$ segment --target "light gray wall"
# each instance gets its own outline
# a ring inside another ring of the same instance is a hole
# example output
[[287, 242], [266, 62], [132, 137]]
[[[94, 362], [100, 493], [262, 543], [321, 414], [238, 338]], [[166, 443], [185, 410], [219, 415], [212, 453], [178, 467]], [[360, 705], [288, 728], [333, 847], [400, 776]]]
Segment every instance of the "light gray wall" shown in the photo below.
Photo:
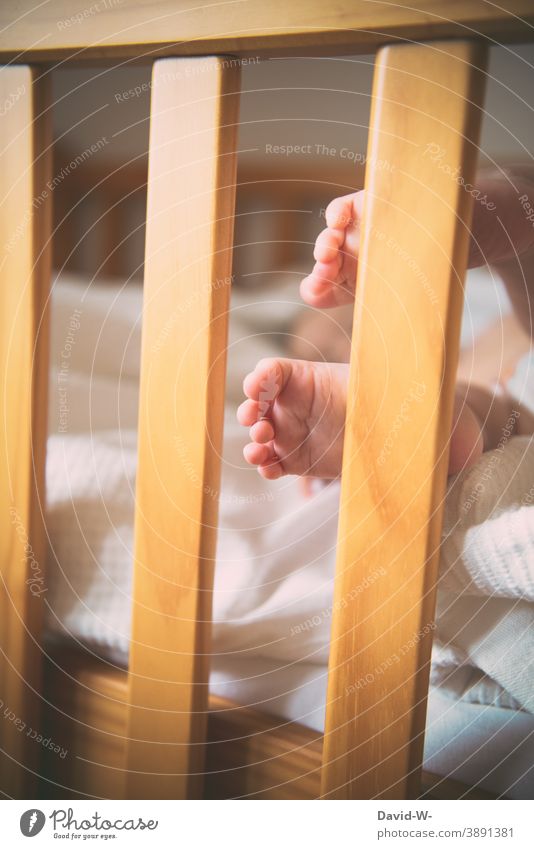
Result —
[[[294, 154], [314, 157], [316, 145], [337, 149], [338, 156], [344, 147], [365, 153], [373, 66], [372, 56], [293, 59], [273, 59], [249, 64], [243, 68], [243, 93], [241, 109], [240, 149], [249, 151], [246, 155], [251, 161], [266, 156], [266, 145], [312, 145], [312, 154]], [[111, 140], [102, 152], [103, 157], [122, 159], [147, 154], [150, 69], [146, 66], [125, 66], [111, 71], [100, 68], [61, 70], [54, 73], [55, 132], [61, 143], [77, 151], [104, 136]], [[491, 48], [481, 146], [483, 153], [490, 158], [531, 158], [534, 147], [534, 44]], [[143, 88], [139, 96], [127, 97], [126, 92], [136, 86]]]
[[[326, 164], [345, 166], [344, 174], [352, 174], [347, 156], [365, 157], [373, 70], [372, 56], [332, 58], [276, 59], [248, 63], [243, 69], [239, 146], [242, 165], [290, 170], [305, 164], [312, 173]], [[105, 138], [107, 143], [94, 155], [99, 164], [139, 160], [146, 162], [150, 89], [150, 67], [126, 65], [111, 71], [99, 68], [56, 71], [54, 75], [55, 136], [60, 144], [76, 154]], [[486, 103], [481, 142], [482, 160], [531, 160], [534, 148], [534, 45], [492, 48], [490, 54]], [[259, 269], [267, 273], [275, 259], [270, 244], [276, 219], [267, 211], [270, 201], [258, 190], [253, 211], [242, 193], [238, 193], [239, 214], [236, 220], [235, 268], [241, 281], [252, 284]], [[141, 196], [134, 202], [122, 205], [124, 233], [133, 234], [128, 242], [128, 273], [142, 274], [145, 205]], [[101, 213], [93, 196], [91, 202], [79, 206], [77, 228], [82, 236], [76, 267], [89, 274], [95, 263], [95, 243], [102, 235], [91, 226]], [[322, 222], [316, 213], [292, 217], [290, 266], [309, 263], [311, 245]], [[275, 150], [276, 145], [302, 148], [289, 157]], [[327, 200], [344, 190], [326, 185]], [[261, 209], [261, 214], [247, 215]]]

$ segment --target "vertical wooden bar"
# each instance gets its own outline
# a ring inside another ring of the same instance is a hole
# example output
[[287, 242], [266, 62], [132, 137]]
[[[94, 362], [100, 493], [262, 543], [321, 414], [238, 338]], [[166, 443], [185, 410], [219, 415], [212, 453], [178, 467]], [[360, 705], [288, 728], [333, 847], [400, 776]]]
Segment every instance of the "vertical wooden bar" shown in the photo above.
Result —
[[46, 590], [44, 522], [44, 478], [47, 420], [48, 332], [47, 302], [49, 293], [50, 259], [51, 197], [47, 183], [50, 179], [51, 147], [48, 87], [38, 77], [38, 72], [24, 65], [0, 68], [0, 413], [1, 417], [0, 466], [0, 790], [3, 795], [15, 798], [34, 795], [40, 748], [30, 733], [39, 731], [39, 698], [41, 674], [40, 628]]
[[135, 529], [135, 558], [132, 641], [130, 654], [127, 759], [127, 797], [187, 798], [200, 796], [207, 711], [212, 581], [215, 546], [223, 418], [226, 348], [234, 213], [239, 73], [235, 61], [209, 57], [158, 61], [153, 69], [150, 141], [137, 487]]
[[418, 793], [423, 747], [442, 507], [447, 473], [448, 453], [472, 201], [469, 189], [474, 177], [483, 87], [484, 48], [472, 42], [443, 42], [385, 47], [378, 52], [374, 81], [362, 237], [358, 275], [344, 454], [336, 581], [321, 791], [326, 798], [411, 798]]

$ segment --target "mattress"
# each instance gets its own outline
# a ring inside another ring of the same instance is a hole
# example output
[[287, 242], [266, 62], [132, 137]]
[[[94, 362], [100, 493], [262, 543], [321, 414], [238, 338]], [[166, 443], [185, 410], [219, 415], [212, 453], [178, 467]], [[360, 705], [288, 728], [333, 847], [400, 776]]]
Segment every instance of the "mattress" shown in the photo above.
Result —
[[[247, 434], [235, 422], [235, 405], [241, 401], [242, 378], [262, 356], [281, 354], [280, 340], [302, 308], [293, 279], [266, 300], [235, 292], [232, 313], [218, 542], [215, 578], [211, 690], [272, 714], [273, 722], [295, 720], [321, 731], [323, 725], [339, 494], [336, 481], [305, 495], [297, 478], [264, 481], [243, 461], [242, 449]], [[62, 278], [54, 286], [47, 483], [48, 578], [45, 599], [47, 640], [72, 640], [114, 663], [127, 665], [130, 625], [138, 386], [142, 291], [137, 285], [97, 285], [82, 279]], [[463, 518], [460, 512], [487, 466], [483, 465], [454, 480], [447, 498], [441, 571], [440, 614], [434, 647], [425, 751], [426, 768], [518, 798], [531, 798], [534, 790], [534, 709], [528, 661], [534, 659], [534, 579], [523, 550], [510, 544], [500, 559], [507, 564], [514, 555], [513, 581], [487, 570], [500, 544], [510, 540], [502, 517], [525, 513], [516, 527], [532, 527], [532, 504], [518, 502], [517, 492], [528, 492], [534, 466], [534, 452], [530, 438], [509, 439], [492, 470], [493, 490], [488, 485]], [[501, 290], [491, 281], [494, 299], [468, 297], [462, 343], [471, 346], [477, 332], [508, 308]], [[381, 581], [379, 569], [370, 579]]]

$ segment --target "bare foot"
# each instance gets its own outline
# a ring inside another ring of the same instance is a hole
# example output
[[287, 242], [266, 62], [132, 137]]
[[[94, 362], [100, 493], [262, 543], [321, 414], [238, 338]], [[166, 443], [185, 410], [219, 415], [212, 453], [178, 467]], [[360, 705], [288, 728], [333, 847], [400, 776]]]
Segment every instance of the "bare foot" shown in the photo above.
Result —
[[322, 308], [334, 307], [351, 302], [354, 298], [360, 237], [360, 227], [363, 208], [364, 192], [361, 191], [332, 200], [326, 210], [326, 218], [327, 228], [320, 233], [316, 241], [314, 251], [315, 264], [311, 273], [301, 283], [300, 290], [303, 300], [311, 306]]
[[[244, 457], [250, 464], [258, 466], [259, 473], [266, 478], [273, 479], [289, 474], [333, 479], [341, 473], [348, 376], [348, 366], [344, 364], [317, 363], [299, 360], [275, 358], [261, 360], [244, 381], [244, 390], [248, 398], [239, 408], [237, 415], [240, 423], [250, 428], [251, 442], [244, 449]], [[449, 473], [454, 473], [474, 463], [482, 454], [483, 444], [481, 427], [476, 417], [461, 395], [457, 395], [451, 439]]]
[[[534, 183], [521, 172], [515, 173], [492, 171], [481, 173], [477, 180], [476, 188], [479, 194], [474, 204], [469, 259], [469, 267], [505, 262], [527, 252], [534, 244], [534, 229], [527, 215], [521, 199], [534, 197]], [[356, 280], [364, 192], [360, 191], [333, 200], [326, 209], [326, 227], [317, 238], [314, 250], [315, 265], [311, 273], [302, 281], [300, 291], [304, 301], [314, 307], [325, 308], [337, 306], [353, 300]]]
[[244, 380], [244, 390], [248, 398], [237, 410], [238, 422], [250, 428], [251, 443], [243, 449], [246, 461], [257, 466], [261, 476], [272, 479], [288, 474], [313, 476], [331, 479], [338, 476], [341, 469], [348, 375], [348, 364], [315, 363], [301, 360], [275, 358], [261, 360], [253, 371]]

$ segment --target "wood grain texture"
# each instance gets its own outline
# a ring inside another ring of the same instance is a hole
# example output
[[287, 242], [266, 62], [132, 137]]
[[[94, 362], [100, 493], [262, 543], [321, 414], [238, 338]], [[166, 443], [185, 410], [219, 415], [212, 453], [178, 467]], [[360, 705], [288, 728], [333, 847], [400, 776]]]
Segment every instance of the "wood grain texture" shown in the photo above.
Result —
[[127, 671], [84, 651], [66, 644], [51, 650], [45, 664], [44, 685], [45, 709], [43, 713], [43, 733], [61, 747], [60, 754], [50, 750], [44, 750], [42, 777], [38, 798], [74, 799], [81, 798], [124, 799], [128, 685]]
[[[63, 758], [48, 751], [45, 767], [45, 777], [38, 798], [122, 798], [124, 764], [127, 688], [127, 672], [86, 652], [66, 647], [58, 647], [45, 664], [45, 695], [48, 707], [43, 730], [68, 752]], [[241, 706], [229, 700], [209, 694], [208, 738], [205, 783], [205, 799], [253, 798], [258, 799], [313, 799], [319, 796], [322, 747], [322, 735], [302, 725], [271, 716], [260, 710]], [[455, 780], [423, 773], [423, 799], [474, 799], [495, 798], [480, 788], [471, 788]]]
[[127, 797], [187, 798], [200, 795], [206, 715], [211, 618], [211, 599], [218, 504], [235, 188], [238, 70], [213, 57], [189, 60], [163, 60], [155, 63], [153, 76], [149, 164], [135, 534], [133, 621], [130, 660], [130, 689]]
[[32, 69], [23, 66], [0, 69], [0, 246], [0, 412], [2, 424], [0, 446], [0, 697], [2, 711], [0, 715], [0, 787], [3, 794], [16, 798], [31, 794], [40, 748], [27, 734], [39, 728], [40, 626], [46, 590], [44, 525], [42, 520], [47, 418], [48, 346], [48, 307], [50, 263], [50, 192], [45, 186], [50, 177], [50, 130], [48, 88]]
[[205, 797], [214, 799], [227, 798], [302, 800], [316, 799], [319, 795], [322, 748], [322, 734], [297, 723], [291, 722], [210, 694], [210, 707], [205, 785]]
[[[124, 798], [124, 761], [127, 740], [126, 729], [128, 686], [126, 672], [87, 653], [64, 646], [54, 652], [47, 663], [45, 694], [48, 705], [45, 721], [45, 733], [60, 745], [67, 754], [61, 758], [52, 752], [46, 752], [45, 775], [40, 794], [46, 798]], [[298, 724], [285, 721], [210, 694], [209, 700], [208, 737], [205, 782], [205, 798], [313, 799], [319, 791], [322, 742], [322, 735]]]
[[53, 0], [39, 5], [32, 0], [4, 0], [0, 8], [0, 58], [48, 61], [68, 58], [78, 62], [116, 57], [138, 57], [150, 61], [162, 55], [189, 55], [219, 53], [271, 55], [297, 54], [371, 53], [386, 42], [412, 40], [485, 36], [500, 41], [531, 40], [534, 11], [530, 0], [510, 0], [500, 5], [478, 0], [416, 0], [408, 5], [362, 0], [340, 0], [334, 4], [313, 0], [298, 0], [288, 3], [283, 0], [231, 0], [215, 4], [200, 0], [153, 0], [147, 3], [136, 0], [101, 0], [81, 8], [73, 7], [71, 0]]
[[359, 264], [344, 454], [324, 756], [322, 794], [329, 798], [412, 798], [418, 795], [423, 744], [442, 512], [463, 299], [472, 197], [461, 185], [458, 173], [470, 184], [474, 176], [483, 85], [484, 49], [465, 42], [436, 42], [432, 44], [383, 48], [378, 54], [374, 80], [365, 203]]

